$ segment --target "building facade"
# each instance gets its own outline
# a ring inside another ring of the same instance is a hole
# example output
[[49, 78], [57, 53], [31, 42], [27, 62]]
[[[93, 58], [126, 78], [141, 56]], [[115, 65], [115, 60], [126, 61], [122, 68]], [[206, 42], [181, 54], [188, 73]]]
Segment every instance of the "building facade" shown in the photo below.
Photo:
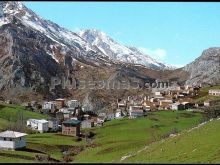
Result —
[[81, 121], [72, 119], [71, 119], [64, 121], [62, 124], [62, 134], [66, 135], [75, 136], [79, 136], [80, 134], [80, 127]]
[[27, 126], [34, 130], [36, 130], [40, 132], [40, 133], [47, 132], [49, 129], [49, 122], [47, 120], [43, 119], [40, 120], [36, 119], [31, 119], [27, 120]]
[[220, 89], [213, 89], [209, 90], [209, 95], [218, 96], [220, 96]]

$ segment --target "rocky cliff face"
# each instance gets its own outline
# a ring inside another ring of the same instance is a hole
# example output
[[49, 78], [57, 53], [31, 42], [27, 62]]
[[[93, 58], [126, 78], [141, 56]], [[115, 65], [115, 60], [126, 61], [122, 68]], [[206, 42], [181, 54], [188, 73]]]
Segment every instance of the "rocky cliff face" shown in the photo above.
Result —
[[212, 84], [219, 83], [220, 77], [220, 48], [210, 48], [208, 49], [203, 51], [202, 55], [196, 59], [196, 60], [182, 68], [190, 74], [186, 83], [187, 84], [193, 85], [194, 84], [201, 84], [199, 83], [206, 84]]

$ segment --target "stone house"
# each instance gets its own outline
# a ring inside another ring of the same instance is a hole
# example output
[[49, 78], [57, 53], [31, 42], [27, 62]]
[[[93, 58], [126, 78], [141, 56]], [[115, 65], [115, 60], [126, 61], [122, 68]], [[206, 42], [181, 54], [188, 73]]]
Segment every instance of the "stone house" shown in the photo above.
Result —
[[80, 134], [80, 127], [81, 121], [73, 119], [71, 119], [64, 121], [62, 124], [62, 134], [66, 135], [75, 136], [79, 136]]

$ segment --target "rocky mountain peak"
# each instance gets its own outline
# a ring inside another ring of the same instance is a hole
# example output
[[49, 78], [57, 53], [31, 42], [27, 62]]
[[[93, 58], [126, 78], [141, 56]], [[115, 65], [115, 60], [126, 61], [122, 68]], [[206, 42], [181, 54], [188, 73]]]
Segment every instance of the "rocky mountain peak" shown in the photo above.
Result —
[[190, 73], [190, 77], [189, 78], [186, 82], [186, 84], [192, 85], [197, 85], [201, 83], [213, 84], [217, 83], [220, 79], [220, 48], [218, 47], [211, 47], [213, 48], [209, 48], [203, 51], [201, 56], [196, 59], [191, 63], [187, 65], [183, 68], [184, 70]]
[[159, 62], [143, 52], [142, 52], [138, 49], [134, 47], [129, 47], [120, 43], [119, 43], [103, 32], [99, 30], [95, 29], [85, 29], [87, 30], [82, 30], [78, 33], [84, 40], [88, 41], [91, 45], [95, 46], [102, 52], [111, 59], [117, 61], [119, 61], [125, 63], [138, 65], [142, 65], [149, 68], [154, 69], [160, 69], [158, 70], [165, 69], [173, 69], [172, 67], [168, 65], [161, 62]]

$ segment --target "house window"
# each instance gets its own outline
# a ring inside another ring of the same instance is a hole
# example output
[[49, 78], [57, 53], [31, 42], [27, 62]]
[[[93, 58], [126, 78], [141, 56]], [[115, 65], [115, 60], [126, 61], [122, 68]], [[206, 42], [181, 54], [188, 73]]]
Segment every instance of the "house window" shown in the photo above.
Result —
[[6, 138], [4, 138], [4, 141], [6, 141]]
[[12, 141], [12, 139], [9, 140]]

